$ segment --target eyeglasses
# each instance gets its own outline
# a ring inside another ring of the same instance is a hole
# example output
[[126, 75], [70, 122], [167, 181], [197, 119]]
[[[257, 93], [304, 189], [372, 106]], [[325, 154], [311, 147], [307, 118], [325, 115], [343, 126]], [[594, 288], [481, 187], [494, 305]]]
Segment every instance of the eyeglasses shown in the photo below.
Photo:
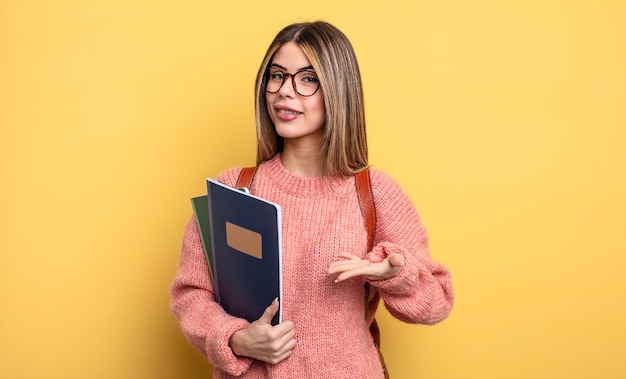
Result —
[[320, 82], [316, 74], [312, 71], [308, 69], [301, 70], [294, 73], [286, 73], [276, 68], [271, 68], [267, 70], [266, 87], [266, 92], [271, 93], [275, 93], [279, 91], [288, 77], [291, 77], [292, 81], [292, 85], [296, 93], [302, 96], [306, 97], [314, 95], [318, 90], [320, 86]]

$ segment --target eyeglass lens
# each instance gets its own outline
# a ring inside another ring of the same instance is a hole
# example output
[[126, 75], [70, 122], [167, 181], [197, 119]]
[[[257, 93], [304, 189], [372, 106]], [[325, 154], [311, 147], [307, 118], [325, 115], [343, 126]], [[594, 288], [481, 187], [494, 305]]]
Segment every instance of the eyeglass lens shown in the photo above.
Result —
[[306, 70], [300, 71], [294, 74], [286, 73], [280, 70], [274, 68], [269, 70], [266, 87], [266, 91], [270, 93], [278, 92], [288, 77], [291, 77], [294, 90], [301, 96], [312, 96], [318, 89], [320, 84], [316, 74], [312, 71]]

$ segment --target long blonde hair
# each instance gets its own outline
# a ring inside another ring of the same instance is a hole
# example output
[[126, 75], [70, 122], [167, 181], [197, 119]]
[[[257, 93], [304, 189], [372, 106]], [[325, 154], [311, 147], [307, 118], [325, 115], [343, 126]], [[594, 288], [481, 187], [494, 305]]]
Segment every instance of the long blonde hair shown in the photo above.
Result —
[[265, 92], [265, 86], [267, 78], [267, 70], [277, 50], [287, 42], [293, 42], [299, 46], [307, 57], [318, 76], [325, 103], [326, 121], [321, 149], [324, 176], [352, 176], [368, 166], [368, 158], [362, 85], [359, 67], [353, 47], [343, 32], [327, 22], [318, 21], [309, 23], [298, 23], [287, 26], [279, 32], [269, 47], [257, 73], [255, 89], [255, 113], [257, 133], [257, 165], [270, 159], [283, 150], [284, 143], [283, 138], [278, 135], [268, 113]]

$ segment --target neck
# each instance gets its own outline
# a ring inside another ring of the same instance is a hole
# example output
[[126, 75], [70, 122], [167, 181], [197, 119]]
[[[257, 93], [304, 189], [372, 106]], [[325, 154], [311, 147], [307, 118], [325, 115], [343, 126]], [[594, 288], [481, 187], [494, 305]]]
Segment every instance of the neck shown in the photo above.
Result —
[[320, 150], [318, 146], [312, 147], [310, 146], [306, 147], [300, 146], [290, 143], [285, 143], [280, 159], [284, 167], [294, 175], [302, 177], [320, 177], [323, 175], [323, 171], [320, 154]]

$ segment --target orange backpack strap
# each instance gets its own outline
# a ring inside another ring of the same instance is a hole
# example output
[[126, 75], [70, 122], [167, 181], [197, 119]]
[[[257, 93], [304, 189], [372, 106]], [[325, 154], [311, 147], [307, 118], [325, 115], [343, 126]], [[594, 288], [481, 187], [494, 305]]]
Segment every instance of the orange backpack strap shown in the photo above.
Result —
[[[355, 182], [360, 208], [368, 235], [368, 252], [372, 250], [374, 243], [376, 227], [376, 211], [371, 186], [370, 173], [370, 169], [364, 169], [355, 175]], [[389, 375], [380, 347], [380, 339], [381, 341], [380, 331], [375, 317], [369, 327], [370, 333], [378, 350], [379, 356], [383, 368], [384, 378], [389, 379]], [[365, 315], [369, 312], [371, 307], [375, 305], [379, 298], [377, 293], [370, 297], [370, 285], [366, 282], [365, 289]]]
[[372, 250], [375, 236], [376, 220], [376, 211], [373, 199], [370, 180], [369, 169], [364, 169], [355, 175], [355, 181], [359, 203], [368, 235], [368, 252]]
[[235, 186], [236, 188], [240, 188], [245, 187], [249, 188], [256, 172], [257, 167], [244, 167], [240, 173]]

